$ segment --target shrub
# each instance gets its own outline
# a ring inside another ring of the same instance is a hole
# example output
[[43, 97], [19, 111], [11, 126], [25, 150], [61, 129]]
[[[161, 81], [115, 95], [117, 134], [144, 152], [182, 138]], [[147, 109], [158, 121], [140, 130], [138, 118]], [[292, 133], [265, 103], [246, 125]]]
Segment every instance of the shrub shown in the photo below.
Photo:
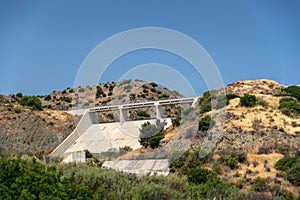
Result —
[[242, 106], [248, 107], [252, 107], [256, 105], [256, 96], [254, 95], [246, 94], [245, 93], [243, 97], [241, 97], [240, 104]]
[[63, 89], [62, 94], [66, 94], [66, 90], [64, 90]]
[[61, 100], [69, 103], [73, 100], [69, 97], [62, 97]]
[[155, 82], [151, 82], [150, 85], [153, 87], [157, 87], [158, 86]]
[[263, 107], [267, 107], [268, 105], [268, 104], [262, 97], [258, 97], [256, 100], [256, 104], [262, 106]]
[[20, 92], [19, 92], [15, 95], [19, 98], [22, 98], [23, 96], [24, 95]]
[[257, 177], [254, 181], [251, 188], [255, 191], [260, 192], [266, 192], [269, 188], [269, 181], [266, 179], [259, 177]]
[[220, 151], [219, 154], [220, 156], [219, 161], [225, 165], [229, 167], [231, 168], [229, 169], [233, 169], [237, 168], [239, 163], [243, 163], [245, 162], [247, 158], [247, 154], [245, 152], [237, 150], [231, 150], [227, 149], [227, 150]]
[[107, 116], [109, 119], [113, 120], [114, 118], [114, 114], [112, 113], [108, 113]]
[[199, 98], [200, 113], [205, 113], [211, 111], [212, 107], [211, 109], [211, 100], [210, 91], [205, 91], [207, 92], [204, 92], [201, 98]]
[[142, 87], [144, 89], [148, 89], [149, 87], [145, 84], [143, 84]]
[[201, 131], [207, 131], [211, 125], [212, 128], [215, 124], [215, 122], [216, 121], [212, 120], [210, 116], [206, 116], [204, 117], [199, 121], [198, 126], [198, 130]]
[[74, 89], [70, 89], [69, 92], [70, 93], [74, 93]]
[[49, 101], [51, 100], [51, 96], [49, 95], [48, 95], [44, 97], [44, 100]]
[[164, 138], [164, 128], [165, 122], [161, 123], [158, 119], [156, 122], [156, 124], [152, 124], [149, 122], [145, 122], [142, 126], [140, 130], [140, 141], [139, 139], [140, 144], [146, 148], [149, 146], [152, 148], [155, 148], [159, 146], [160, 140]]
[[137, 114], [137, 116], [149, 118], [147, 117], [150, 117], [149, 113], [146, 111], [141, 110], [143, 111], [138, 111]]
[[280, 102], [279, 109], [282, 113], [288, 116], [299, 115], [300, 115], [300, 105], [295, 99], [289, 98], [281, 98]]
[[292, 168], [294, 165], [299, 164], [300, 164], [300, 160], [298, 156], [293, 156], [295, 157], [285, 157], [277, 161], [275, 165], [275, 168], [278, 170], [286, 171]]
[[240, 98], [240, 96], [235, 94], [233, 94], [229, 93], [231, 94], [226, 94], [227, 102], [228, 105], [229, 103], [229, 102], [231, 99]]
[[204, 113], [208, 112], [212, 110], [212, 103], [211, 105], [212, 100], [216, 101], [216, 103], [214, 107], [215, 109], [219, 109], [225, 107], [229, 102], [228, 97], [230, 98], [234, 98], [237, 96], [235, 95], [229, 95], [229, 96], [222, 94], [220, 95], [218, 90], [212, 90], [204, 92], [201, 98], [199, 98], [200, 113]]
[[169, 98], [169, 95], [165, 94], [162, 94], [157, 98], [161, 99], [165, 99]]
[[213, 172], [207, 169], [201, 168], [192, 168], [187, 174], [187, 179], [189, 183], [198, 184], [204, 184], [208, 182], [211, 182], [217, 178], [216, 174]]
[[96, 88], [96, 98], [98, 98], [102, 95], [103, 97], [104, 93], [101, 87], [98, 85]]
[[292, 86], [288, 86], [287, 88], [282, 88], [280, 92], [280, 95], [283, 96], [288, 96], [295, 97], [299, 102], [300, 98], [300, 88], [299, 86], [295, 86], [296, 85]]
[[[175, 160], [171, 160], [170, 163], [171, 163], [170, 167], [171, 171], [175, 172], [176, 171], [184, 174], [188, 171], [193, 168], [196, 168], [203, 165], [203, 164], [207, 163], [208, 159], [208, 156], [204, 157], [199, 157], [200, 152], [201, 153], [200, 149], [199, 149], [195, 151], [187, 151], [183, 153], [180, 157]], [[180, 153], [182, 152], [177, 152]]]
[[39, 98], [35, 96], [24, 96], [20, 99], [19, 103], [21, 104], [19, 105], [31, 107], [34, 110], [42, 110], [42, 104]]
[[300, 165], [299, 163], [294, 165], [287, 171], [287, 178], [292, 184], [296, 186], [300, 186]]
[[86, 91], [85, 90], [84, 88], [81, 88], [77, 91], [82, 92]]
[[136, 99], [136, 95], [134, 93], [130, 93], [129, 95], [130, 101], [134, 101]]
[[152, 91], [150, 92], [156, 93], [156, 89], [154, 88], [149, 89]]

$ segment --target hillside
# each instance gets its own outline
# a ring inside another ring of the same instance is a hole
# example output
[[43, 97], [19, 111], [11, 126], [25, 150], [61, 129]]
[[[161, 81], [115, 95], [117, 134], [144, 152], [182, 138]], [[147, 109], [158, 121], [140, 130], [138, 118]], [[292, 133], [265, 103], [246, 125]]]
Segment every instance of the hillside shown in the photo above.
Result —
[[104, 105], [117, 104], [122, 104], [132, 102], [150, 101], [162, 99], [174, 98], [183, 97], [178, 92], [174, 91], [170, 91], [166, 88], [161, 88], [155, 83], [149, 83], [139, 80], [125, 80], [118, 82], [112, 82], [102, 83], [98, 85], [94, 86], [89, 86], [73, 88], [68, 88], [62, 91], [53, 91], [51, 94], [41, 97], [40, 98], [44, 107], [61, 110], [65, 110], [73, 108], [91, 107]]
[[[198, 134], [193, 140], [192, 149], [180, 159], [172, 164], [172, 169], [176, 172], [183, 173], [190, 170], [188, 166], [200, 165], [217, 173], [220, 178], [237, 186], [243, 191], [247, 191], [251, 190], [264, 192], [267, 197], [275, 196], [281, 194], [299, 196], [300, 175], [295, 183], [290, 183], [289, 175], [275, 167], [276, 162], [283, 158], [287, 158], [300, 155], [300, 106], [299, 102], [300, 88], [294, 87], [285, 87], [274, 81], [268, 80], [245, 80], [229, 84], [226, 88], [228, 103], [225, 107], [215, 111], [217, 113], [222, 110], [226, 112], [226, 119], [223, 127], [217, 120], [208, 131], [200, 130]], [[205, 162], [196, 159], [199, 148], [206, 145], [209, 137], [214, 137], [220, 133], [215, 149], [205, 158]], [[217, 99], [212, 91], [211, 95], [204, 94], [199, 100], [199, 107], [200, 111], [207, 107], [206, 103]], [[250, 106], [246, 106], [241, 104], [244, 95], [253, 95], [256, 99], [254, 104]], [[174, 128], [166, 138], [171, 141], [176, 137], [177, 128]], [[199, 117], [200, 119], [213, 115], [212, 111], [202, 111]], [[284, 104], [286, 100], [289, 104]], [[185, 159], [184, 163], [181, 159]], [[221, 130], [221, 132], [215, 132]]]
[[[65, 139], [72, 131], [80, 118], [79, 116], [75, 117], [65, 112], [69, 109], [83, 108], [103, 105], [127, 103], [180, 97], [181, 95], [176, 92], [164, 88], [160, 88], [157, 84], [144, 82], [139, 80], [126, 80], [115, 83], [111, 82], [103, 83], [96, 86], [89, 86], [73, 88], [68, 88], [61, 91], [53, 91], [51, 94], [43, 96], [36, 96], [40, 99], [42, 110], [33, 109], [33, 107], [19, 106], [23, 96], [21, 93], [5, 96], [0, 94], [0, 150], [11, 154], [34, 153], [38, 154], [49, 153]], [[152, 114], [154, 111], [147, 109], [139, 109], [132, 112], [130, 117], [133, 119], [141, 119], [145, 117], [140, 115], [146, 112]], [[111, 113], [105, 113], [99, 118], [103, 121], [111, 122]]]
[[[300, 103], [300, 88], [296, 86], [286, 87], [270, 80], [244, 80], [229, 84], [226, 88], [226, 98], [218, 95], [218, 90], [204, 93], [198, 102], [198, 107], [194, 110], [181, 110], [175, 106], [166, 108], [166, 114], [181, 122], [167, 129], [164, 137], [156, 150], [150, 147], [137, 149], [124, 154], [122, 158], [141, 158], [146, 154], [156, 158], [163, 157], [166, 152], [172, 152], [187, 148], [186, 152], [171, 162], [170, 167], [172, 173], [170, 177], [176, 176], [175, 184], [196, 183], [197, 186], [191, 185], [187, 191], [205, 191], [209, 188], [222, 187], [220, 195], [232, 194], [233, 190], [227, 191], [228, 187], [233, 187], [239, 191], [236, 195], [247, 194], [242, 199], [273, 199], [277, 197], [284, 199], [295, 199], [299, 195], [300, 177], [298, 173], [300, 166]], [[44, 110], [40, 111], [18, 105], [21, 100], [20, 95], [0, 96], [0, 128], [1, 148], [7, 152], [24, 153], [47, 154], [61, 142], [74, 128], [79, 117], [75, 118], [65, 112], [68, 108], [127, 103], [180, 97], [178, 93], [159, 87], [154, 83], [148, 83], [136, 80], [132, 81], [110, 82], [103, 84], [56, 91], [46, 96], [39, 96]], [[202, 146], [213, 146], [212, 151], [204, 158], [199, 157]], [[147, 119], [146, 115], [138, 116], [137, 112], [146, 111], [151, 115], [152, 110], [142, 109], [131, 113], [133, 119]], [[191, 173], [198, 173], [211, 174], [204, 177], [214, 177], [212, 182], [206, 178], [204, 182], [191, 177], [202, 177]], [[222, 111], [226, 112], [226, 116], [224, 124], [218, 121], [218, 116]], [[109, 120], [109, 112], [100, 117], [102, 121]], [[211, 112], [211, 106], [217, 108]], [[190, 130], [196, 130], [195, 136]], [[212, 197], [219, 193], [211, 193]], [[180, 113], [184, 114], [178, 117]]]

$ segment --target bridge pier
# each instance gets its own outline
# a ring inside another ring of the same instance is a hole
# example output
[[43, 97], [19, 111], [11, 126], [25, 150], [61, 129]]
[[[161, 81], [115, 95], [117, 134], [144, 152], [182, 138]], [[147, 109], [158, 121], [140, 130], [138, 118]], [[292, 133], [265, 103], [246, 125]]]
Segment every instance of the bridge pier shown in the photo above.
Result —
[[127, 109], [119, 108], [120, 116], [120, 123], [122, 124], [128, 120], [127, 111]]
[[156, 111], [156, 119], [162, 119], [163, 113], [164, 115], [163, 108], [163, 107], [159, 105], [155, 105]]

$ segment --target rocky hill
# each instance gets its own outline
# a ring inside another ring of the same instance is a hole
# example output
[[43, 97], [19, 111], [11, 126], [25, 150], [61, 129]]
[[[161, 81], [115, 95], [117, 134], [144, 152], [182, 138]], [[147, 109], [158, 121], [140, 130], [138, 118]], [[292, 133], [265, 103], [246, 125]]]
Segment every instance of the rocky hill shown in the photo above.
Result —
[[[176, 138], [191, 139], [188, 151], [171, 164], [171, 170], [178, 174], [185, 173], [194, 167], [200, 166], [213, 171], [223, 180], [231, 183], [242, 190], [251, 190], [263, 192], [268, 196], [298, 196], [300, 180], [295, 180], [294, 175], [290, 175], [291, 171], [282, 171], [280, 167], [275, 167], [278, 161], [300, 156], [300, 88], [297, 86], [285, 87], [272, 80], [244, 80], [230, 84], [225, 88], [226, 96], [218, 96], [218, 91], [204, 92], [203, 97], [199, 98], [199, 107], [193, 111], [187, 110], [180, 112], [177, 108], [166, 108], [168, 115], [180, 120], [185, 120], [185, 124], [179, 123], [168, 129], [161, 143], [159, 150], [169, 146], [173, 149], [180, 149], [185, 140], [176, 143]], [[0, 132], [1, 150], [8, 152], [24, 153], [49, 152], [54, 148], [73, 130], [78, 119], [68, 114], [64, 110], [71, 108], [76, 108], [144, 101], [181, 97], [179, 93], [158, 87], [156, 83], [148, 83], [137, 80], [113, 82], [91, 86], [73, 88], [68, 88], [62, 91], [54, 91], [50, 94], [45, 96], [39, 96], [43, 107], [43, 111], [33, 110], [29, 107], [23, 107], [17, 104], [22, 100], [21, 94], [6, 96], [0, 96]], [[198, 157], [199, 150], [203, 146], [208, 145], [216, 139], [213, 149], [204, 159]], [[151, 153], [156, 150], [149, 148], [142, 148], [124, 155], [125, 158], [130, 158], [135, 152]], [[191, 128], [198, 130], [196, 135], [180, 135], [182, 129], [191, 130]], [[222, 111], [226, 114], [225, 123], [220, 123], [216, 117]], [[186, 113], [188, 117], [178, 118], [178, 114]], [[192, 113], [193, 117], [189, 117], [188, 112]], [[216, 109], [211, 111], [211, 106]], [[102, 118], [111, 116], [108, 114]]]
[[[22, 93], [5, 96], [0, 94], [0, 150], [11, 154], [34, 153], [38, 154], [49, 153], [65, 139], [72, 131], [81, 116], [74, 117], [66, 112], [69, 109], [92, 107], [102, 105], [119, 104], [131, 102], [135, 102], [182, 97], [179, 93], [174, 91], [170, 91], [165, 88], [161, 88], [155, 83], [149, 83], [138, 80], [126, 80], [118, 82], [109, 82], [100, 84], [96, 86], [89, 86], [73, 88], [68, 88], [62, 91], [53, 91], [51, 94], [43, 96], [37, 96], [41, 103], [41, 105], [38, 109], [31, 106], [19, 106], [23, 98]], [[131, 113], [132, 119], [138, 119], [146, 117], [152, 111], [140, 109]], [[105, 115], [101, 116], [101, 120], [109, 122], [112, 120], [109, 113], [105, 113]]]
[[94, 86], [89, 86], [73, 88], [68, 88], [62, 91], [54, 91], [50, 94], [39, 98], [43, 101], [42, 102], [43, 106], [51, 109], [66, 110], [72, 108], [92, 107], [97, 106], [115, 104], [122, 104], [132, 102], [138, 102], [172, 98], [176, 98], [183, 97], [179, 93], [175, 91], [171, 91], [166, 88], [160, 88], [155, 82], [149, 83], [139, 80], [124, 80], [119, 82], [112, 82], [102, 83], [98, 85]]
[[[200, 112], [199, 116], [200, 122], [204, 122], [207, 116], [211, 117], [211, 128], [208, 130], [203, 128], [203, 123], [199, 123], [199, 130], [198, 135], [194, 138], [189, 151], [180, 159], [172, 164], [173, 170], [179, 172], [188, 171], [191, 166], [201, 166], [216, 172], [220, 178], [235, 185], [241, 189], [247, 191], [251, 190], [264, 192], [267, 199], [279, 195], [283, 195], [299, 196], [300, 175], [296, 181], [292, 180], [294, 176], [275, 167], [278, 161], [283, 158], [288, 159], [291, 157], [300, 155], [300, 87], [297, 86], [285, 87], [274, 81], [268, 80], [244, 80], [230, 84], [226, 87], [227, 105], [210, 112], [209, 108], [212, 99], [212, 102], [222, 98], [215, 96], [216, 91], [211, 91], [211, 93], [204, 93], [203, 97], [199, 99], [199, 108]], [[204, 145], [210, 144], [210, 140], [214, 141], [214, 137], [217, 137], [216, 142], [213, 149], [206, 158], [205, 165], [199, 157], [197, 160], [197, 153]], [[168, 139], [167, 143], [175, 139], [179, 129], [173, 128], [166, 136]], [[224, 124], [219, 123], [217, 116], [219, 111], [225, 111], [226, 117]], [[187, 122], [186, 128], [191, 128]], [[180, 145], [174, 147], [175, 149], [180, 147]]]

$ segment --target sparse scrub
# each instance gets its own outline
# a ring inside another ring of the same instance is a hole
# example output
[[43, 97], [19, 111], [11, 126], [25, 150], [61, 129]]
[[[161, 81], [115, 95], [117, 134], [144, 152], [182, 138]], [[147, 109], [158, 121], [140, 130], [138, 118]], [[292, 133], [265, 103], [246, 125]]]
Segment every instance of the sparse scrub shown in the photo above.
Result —
[[219, 160], [220, 162], [229, 167], [232, 169], [233, 169], [237, 168], [239, 163], [243, 163], [247, 160], [247, 156], [245, 152], [237, 150], [232, 150], [226, 149], [228, 150], [223, 150], [219, 152], [220, 157]]
[[267, 101], [266, 101], [261, 97], [257, 97], [256, 102], [256, 104], [261, 106], [264, 107], [268, 107], [268, 105]]
[[266, 179], [259, 177], [257, 177], [254, 181], [251, 187], [254, 191], [261, 192], [265, 192], [269, 190], [269, 181]]

